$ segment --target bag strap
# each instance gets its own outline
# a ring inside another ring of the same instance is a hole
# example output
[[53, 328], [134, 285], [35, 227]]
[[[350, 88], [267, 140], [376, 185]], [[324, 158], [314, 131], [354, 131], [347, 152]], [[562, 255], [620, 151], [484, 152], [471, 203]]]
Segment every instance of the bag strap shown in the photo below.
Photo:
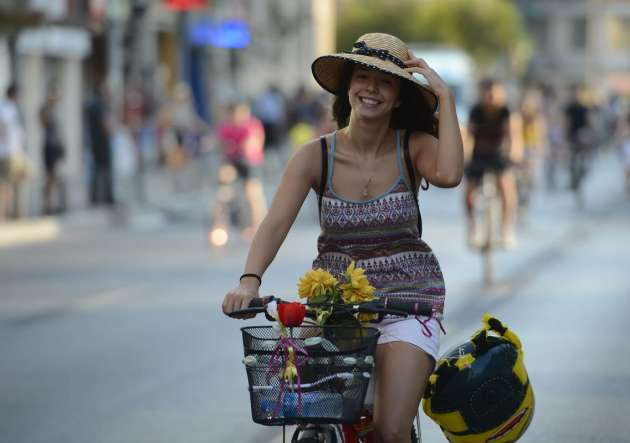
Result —
[[[416, 179], [413, 165], [411, 159], [409, 145], [409, 141], [412, 130], [407, 130], [405, 134], [404, 140], [403, 147], [404, 154], [407, 171], [411, 184], [411, 189], [416, 207], [418, 219], [418, 228], [419, 236], [422, 237], [422, 219], [418, 201], [418, 190], [416, 184]], [[425, 179], [425, 185], [422, 184], [423, 177], [420, 177], [420, 187], [424, 190], [428, 189], [428, 183]]]
[[319, 190], [318, 195], [318, 211], [320, 222], [321, 224], [321, 213], [323, 197], [325, 190], [327, 180], [328, 170], [328, 152], [326, 140], [324, 136], [321, 136], [320, 138], [322, 161], [322, 166]]

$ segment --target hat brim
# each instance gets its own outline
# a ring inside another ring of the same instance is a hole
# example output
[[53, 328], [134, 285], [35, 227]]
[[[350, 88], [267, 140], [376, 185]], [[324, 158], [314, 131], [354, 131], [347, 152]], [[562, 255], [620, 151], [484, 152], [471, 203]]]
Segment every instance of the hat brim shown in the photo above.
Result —
[[339, 95], [343, 70], [347, 63], [352, 63], [357, 64], [391, 74], [396, 75], [413, 86], [412, 90], [421, 95], [433, 114], [436, 110], [438, 105], [438, 96], [426, 85], [422, 84], [418, 78], [407, 71], [388, 61], [384, 61], [372, 56], [348, 53], [337, 54], [321, 56], [314, 60], [311, 67], [312, 73], [315, 79], [322, 88], [335, 95]]

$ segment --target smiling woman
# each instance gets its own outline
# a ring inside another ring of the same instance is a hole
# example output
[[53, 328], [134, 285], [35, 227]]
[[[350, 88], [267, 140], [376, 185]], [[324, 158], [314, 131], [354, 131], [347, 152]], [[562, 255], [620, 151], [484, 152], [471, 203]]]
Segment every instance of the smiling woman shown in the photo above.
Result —
[[[376, 296], [431, 304], [432, 316], [381, 322], [376, 358], [377, 381], [374, 408], [375, 431], [382, 442], [407, 442], [421, 397], [437, 358], [440, 324], [443, 313], [445, 290], [440, 266], [430, 247], [421, 239], [420, 216], [416, 198], [418, 187], [416, 177], [422, 177], [435, 186], [452, 187], [459, 184], [463, 171], [463, 148], [452, 95], [447, 85], [423, 60], [415, 57], [404, 42], [390, 34], [371, 33], [359, 37], [352, 51], [319, 57], [312, 63], [312, 74], [322, 87], [336, 96], [332, 111], [339, 130], [304, 145], [289, 162], [269, 212], [260, 226], [251, 246], [244, 272], [261, 276], [274, 258], [310, 189], [316, 190], [319, 198], [321, 234], [318, 240], [318, 253], [312, 269], [322, 269], [336, 277], [341, 275], [351, 262], [364, 269]], [[260, 280], [244, 277], [238, 287], [228, 293], [222, 303], [225, 314], [245, 308], [258, 293]], [[420, 81], [413, 75], [421, 75], [427, 82]], [[435, 115], [439, 100], [439, 115]]]

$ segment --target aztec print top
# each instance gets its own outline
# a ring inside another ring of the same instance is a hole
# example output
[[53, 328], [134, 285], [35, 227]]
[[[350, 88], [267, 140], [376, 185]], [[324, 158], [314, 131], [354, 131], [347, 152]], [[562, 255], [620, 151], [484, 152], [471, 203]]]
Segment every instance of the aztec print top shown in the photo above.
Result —
[[418, 216], [413, 194], [405, 177], [401, 155], [400, 131], [396, 131], [396, 152], [399, 175], [390, 189], [380, 196], [364, 201], [347, 200], [336, 194], [332, 186], [336, 133], [333, 134], [328, 163], [328, 175], [321, 208], [321, 233], [318, 239], [318, 255], [313, 264], [313, 268], [323, 268], [337, 277], [343, 273], [352, 260], [356, 260], [356, 266], [364, 268], [369, 281], [376, 289], [375, 294], [380, 297], [397, 298], [427, 302], [433, 306], [433, 316], [439, 320], [442, 316], [445, 296], [443, 276], [438, 262], [430, 247], [421, 239], [418, 229]]

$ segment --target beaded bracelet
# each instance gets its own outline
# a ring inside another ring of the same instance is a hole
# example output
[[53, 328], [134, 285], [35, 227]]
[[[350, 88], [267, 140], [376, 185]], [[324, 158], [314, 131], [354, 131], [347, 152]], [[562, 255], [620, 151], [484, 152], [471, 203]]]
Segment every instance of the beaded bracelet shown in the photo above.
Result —
[[239, 281], [246, 277], [251, 277], [256, 278], [259, 282], [259, 286], [262, 285], [262, 280], [261, 276], [258, 275], [253, 273], [245, 273], [240, 276]]

